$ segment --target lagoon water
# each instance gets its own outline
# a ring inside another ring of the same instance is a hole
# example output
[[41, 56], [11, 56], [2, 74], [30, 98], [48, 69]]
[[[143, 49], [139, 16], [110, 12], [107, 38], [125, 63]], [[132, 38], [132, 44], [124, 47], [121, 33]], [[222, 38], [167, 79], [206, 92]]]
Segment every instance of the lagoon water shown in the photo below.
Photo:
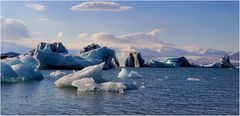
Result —
[[[138, 71], [144, 77], [140, 79], [127, 79], [123, 81], [127, 84], [135, 84], [139, 86], [143, 86], [146, 88], [143, 88], [128, 90], [123, 94], [112, 92], [93, 92], [77, 93], [76, 88], [59, 88], [55, 87], [54, 83], [58, 78], [48, 77], [48, 74], [55, 70], [41, 70], [45, 77], [45, 79], [41, 81], [21, 82], [14, 84], [1, 84], [1, 114], [28, 114], [32, 115], [37, 114], [41, 115], [45, 114], [52, 115], [50, 114], [60, 115], [83, 114], [131, 114], [183, 114], [209, 114], [239, 114], [239, 69], [218, 69], [196, 68], [126, 68], [130, 70]], [[109, 70], [103, 70], [103, 78], [109, 80], [122, 81], [117, 78], [120, 68], [117, 68]], [[72, 70], [63, 70], [68, 73], [72, 73]]]

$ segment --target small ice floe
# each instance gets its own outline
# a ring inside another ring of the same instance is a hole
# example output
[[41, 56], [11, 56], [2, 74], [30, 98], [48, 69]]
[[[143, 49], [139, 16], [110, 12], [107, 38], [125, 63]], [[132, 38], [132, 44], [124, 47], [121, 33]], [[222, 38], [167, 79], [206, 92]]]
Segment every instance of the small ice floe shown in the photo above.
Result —
[[168, 77], [166, 74], [165, 78], [167, 79]]
[[122, 68], [117, 77], [123, 80], [128, 77], [129, 73], [129, 71], [127, 69], [123, 68]]
[[62, 77], [66, 75], [66, 73], [64, 72], [60, 72], [62, 71], [58, 70], [54, 72], [53, 72], [50, 73], [51, 78], [52, 77]]
[[158, 79], [158, 81], [162, 81], [162, 79]]
[[140, 75], [137, 71], [131, 71], [128, 76], [128, 77], [133, 78], [142, 78], [144, 76]]
[[138, 82], [133, 82], [134, 85], [138, 84], [136, 83]]
[[96, 84], [95, 81], [91, 78], [81, 78], [83, 79], [76, 80], [71, 83], [72, 86], [77, 87], [79, 92], [88, 91], [92, 91], [96, 88]]
[[142, 78], [143, 76], [136, 71], [131, 71], [130, 73], [127, 69], [123, 68], [122, 68], [117, 77], [123, 80], [129, 77], [130, 78]]
[[189, 77], [188, 79], [187, 77], [187, 80], [192, 81], [199, 81], [201, 80], [197, 78], [193, 78]]
[[127, 86], [124, 84], [120, 82], [105, 82], [103, 83], [97, 84], [97, 90], [105, 91], [109, 91], [118, 92], [122, 94], [123, 92], [124, 94], [124, 90], [127, 89]]
[[211, 78], [215, 80], [217, 78]]
[[138, 88], [140, 89], [145, 89], [145, 86], [143, 85]]

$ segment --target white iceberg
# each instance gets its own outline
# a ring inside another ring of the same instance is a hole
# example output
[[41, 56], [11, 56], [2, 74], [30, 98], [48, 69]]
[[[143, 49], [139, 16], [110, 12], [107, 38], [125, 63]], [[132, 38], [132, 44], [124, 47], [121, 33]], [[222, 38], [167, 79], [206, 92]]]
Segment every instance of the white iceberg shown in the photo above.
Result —
[[141, 78], [144, 77], [137, 72], [138, 71], [133, 71], [129, 72], [127, 69], [123, 68], [122, 68], [117, 77], [123, 80], [129, 77], [130, 78]]
[[124, 93], [124, 90], [127, 89], [127, 86], [124, 84], [120, 82], [106, 82], [98, 84], [97, 85], [97, 89], [103, 91], [111, 91], [115, 92]]
[[72, 87], [71, 83], [76, 80], [78, 80], [84, 78], [92, 77], [93, 78], [96, 83], [97, 81], [97, 83], [102, 81], [102, 70], [105, 63], [104, 62], [102, 63], [97, 65], [91, 66], [89, 66], [77, 72], [70, 74], [67, 75], [59, 79], [55, 82], [55, 85], [58, 87]]
[[129, 73], [130, 72], [126, 69], [124, 68], [123, 67], [117, 77], [123, 80], [124, 79], [128, 77]]
[[88, 91], [92, 91], [96, 88], [96, 84], [95, 81], [91, 78], [81, 78], [83, 79], [76, 80], [71, 83], [72, 86], [77, 87], [79, 92]]
[[52, 77], [62, 77], [66, 75], [66, 73], [59, 70], [58, 70], [54, 72], [51, 72], [50, 75]]

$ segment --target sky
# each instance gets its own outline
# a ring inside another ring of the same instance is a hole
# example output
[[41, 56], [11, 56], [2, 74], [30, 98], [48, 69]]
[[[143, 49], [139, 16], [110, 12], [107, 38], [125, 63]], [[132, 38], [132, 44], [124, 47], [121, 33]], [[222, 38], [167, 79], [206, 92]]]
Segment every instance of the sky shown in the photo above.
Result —
[[208, 48], [235, 52], [239, 51], [239, 17], [238, 2], [234, 1], [230, 2], [223, 1], [213, 2], [181, 2], [162, 1], [142, 2], [126, 1], [104, 2], [65, 1], [61, 1], [55, 2], [51, 1], [25, 1], [13, 2], [1, 1], [1, 43], [9, 43], [9, 49], [17, 46], [35, 48], [40, 41], [49, 42], [61, 41], [68, 49], [80, 50], [85, 46], [92, 43], [97, 43], [101, 45], [120, 49], [121, 50], [130, 50], [134, 48], [147, 48], [153, 50], [160, 51], [164, 48], [176, 48], [188, 51], [196, 51], [200, 49], [210, 49]]

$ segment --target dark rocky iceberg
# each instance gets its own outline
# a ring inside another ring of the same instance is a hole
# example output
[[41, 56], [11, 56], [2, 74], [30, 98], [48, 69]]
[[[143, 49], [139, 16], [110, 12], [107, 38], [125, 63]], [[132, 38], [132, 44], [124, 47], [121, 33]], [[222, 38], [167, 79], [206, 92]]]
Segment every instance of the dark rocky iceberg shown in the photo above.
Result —
[[14, 52], [8, 52], [6, 53], [1, 53], [1, 59], [10, 58], [19, 56], [21, 54]]
[[225, 56], [221, 58], [220, 59], [220, 60], [211, 64], [208, 65], [204, 65], [203, 67], [208, 68], [236, 68], [231, 64], [229, 56]]
[[115, 63], [116, 63], [117, 66], [122, 67], [144, 67], [144, 62], [145, 62], [143, 58], [142, 57], [140, 52], [132, 52], [128, 53], [122, 53], [118, 54], [117, 58]]

